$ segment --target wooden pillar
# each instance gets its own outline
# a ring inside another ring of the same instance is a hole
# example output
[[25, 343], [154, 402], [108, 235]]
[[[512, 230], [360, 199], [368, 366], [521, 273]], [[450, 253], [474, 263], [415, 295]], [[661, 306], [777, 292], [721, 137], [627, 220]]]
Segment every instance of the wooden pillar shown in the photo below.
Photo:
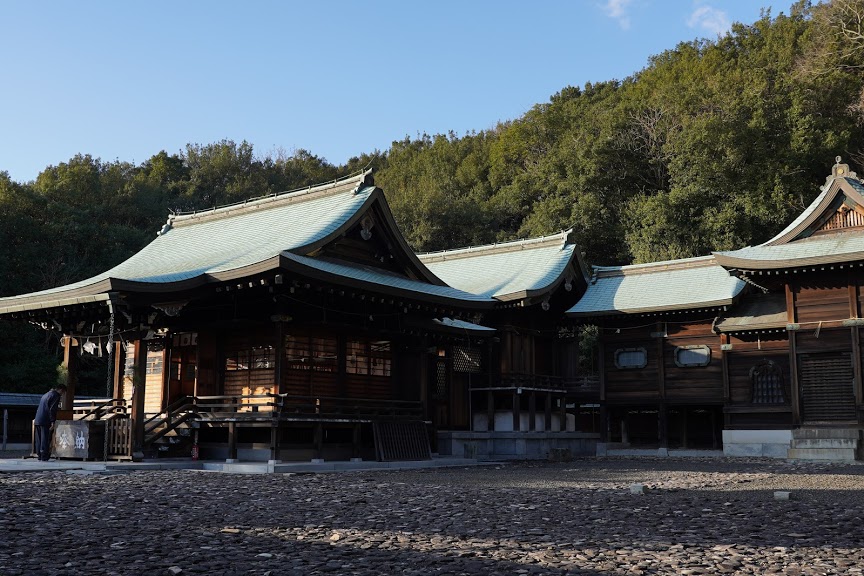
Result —
[[357, 459], [361, 458], [361, 423], [354, 423], [352, 433], [352, 450], [353, 458]]
[[658, 413], [658, 435], [660, 448], [668, 448], [669, 443], [668, 440], [668, 406], [664, 403], [660, 403]]
[[712, 441], [712, 450], [717, 450], [719, 446], [718, 440], [716, 432], [716, 414], [714, 410], [711, 410], [710, 414], [710, 418]]
[[227, 460], [230, 462], [235, 462], [238, 460], [237, 441], [237, 429], [236, 422], [233, 421], [228, 423], [228, 456]]
[[313, 441], [314, 447], [314, 457], [317, 461], [323, 459], [323, 425], [319, 422], [314, 424], [314, 437]]
[[72, 419], [72, 413], [79, 372], [80, 358], [78, 344], [78, 340], [70, 336], [65, 336], [64, 341], [64, 351], [63, 366], [67, 376], [66, 383], [67, 389], [61, 400], [60, 410], [64, 413], [58, 415], [58, 419], [62, 419], [67, 420]]
[[147, 342], [139, 339], [134, 342], [134, 362], [131, 418], [133, 461], [143, 460], [145, 407], [147, 349]]
[[532, 390], [529, 394], [529, 416], [528, 431], [536, 431], [536, 391]]
[[517, 390], [513, 392], [513, 412], [512, 416], [513, 420], [513, 431], [520, 431], [520, 395]]
[[660, 335], [665, 333], [662, 322], [657, 322], [656, 327], [657, 338], [656, 351], [657, 355], [658, 395], [661, 400], [665, 401], [665, 372], [664, 349], [664, 337]]
[[598, 425], [601, 437], [601, 442], [608, 443], [611, 439], [611, 428], [608, 408], [604, 403], [600, 407], [599, 420], [600, 420]]
[[687, 425], [688, 421], [688, 412], [687, 407], [681, 407], [681, 432], [682, 446], [683, 450], [688, 448], [688, 429]]
[[[125, 378], [125, 362], [126, 358], [125, 349], [121, 341], [114, 343], [115, 350], [114, 353], [113, 390], [113, 399], [118, 400], [124, 398], [124, 393], [123, 386]], [[166, 366], [165, 369], [170, 372], [170, 366]]]
[[[552, 427], [552, 403], [553, 399], [551, 393], [547, 393], [545, 397], [544, 408], [544, 423], [546, 431], [551, 431]], [[564, 429], [562, 427], [562, 432]]]
[[284, 349], [285, 343], [284, 324], [280, 319], [276, 324], [276, 345], [274, 351], [275, 356], [274, 357], [275, 362], [274, 371], [274, 388], [275, 393], [279, 394], [283, 392], [282, 385], [282, 378], [283, 364], [285, 353]]
[[[800, 426], [802, 422], [802, 412], [800, 402], [800, 395], [798, 375], [797, 350], [797, 331], [788, 331], [789, 347], [790, 385], [793, 426]], [[790, 282], [787, 282], [785, 286], [786, 293], [787, 315], [787, 323], [795, 323], [797, 316], [795, 306], [795, 295]]]
[[163, 339], [164, 344], [162, 354], [162, 406], [165, 411], [172, 401], [172, 392], [170, 388], [172, 354], [173, 338], [167, 337]]
[[560, 401], [560, 431], [562, 432], [566, 431], [567, 421], [567, 417], [566, 396], [561, 394]]
[[274, 462], [279, 461], [280, 428], [278, 419], [274, 419], [271, 425], [270, 452], [269, 461]]
[[487, 393], [487, 430], [491, 432], [495, 430], [495, 409], [494, 392], [490, 390]]
[[[854, 383], [854, 393], [856, 406], [860, 406], [862, 402], [862, 371], [861, 360], [860, 337], [860, 329], [856, 326], [851, 326], [852, 355], [852, 359]], [[850, 274], [848, 285], [850, 318], [858, 318], [858, 286], [854, 283]]]
[[729, 403], [731, 400], [731, 390], [729, 372], [729, 351], [722, 349], [730, 344], [730, 338], [728, 334], [721, 334], [720, 340], [721, 342], [721, 363], [723, 383], [723, 393], [724, 403]]

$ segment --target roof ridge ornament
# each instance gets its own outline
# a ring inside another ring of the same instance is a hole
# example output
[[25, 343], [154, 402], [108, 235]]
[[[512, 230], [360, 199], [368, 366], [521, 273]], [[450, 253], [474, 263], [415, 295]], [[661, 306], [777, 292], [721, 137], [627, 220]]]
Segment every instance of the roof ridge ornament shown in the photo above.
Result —
[[826, 180], [826, 185], [828, 184], [836, 178], [845, 177], [857, 178], [857, 174], [849, 169], [849, 165], [841, 163], [842, 157], [838, 155], [835, 158], [835, 163], [832, 169], [832, 174]]

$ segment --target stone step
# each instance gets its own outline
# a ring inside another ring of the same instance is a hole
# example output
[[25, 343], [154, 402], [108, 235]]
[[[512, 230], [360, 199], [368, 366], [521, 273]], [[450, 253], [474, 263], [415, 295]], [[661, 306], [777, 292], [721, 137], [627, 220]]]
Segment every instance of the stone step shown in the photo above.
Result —
[[856, 450], [859, 445], [859, 439], [793, 439], [790, 444], [792, 449], [849, 449]]
[[789, 448], [787, 455], [787, 459], [802, 460], [839, 461], [855, 461], [857, 450], [849, 448]]
[[860, 439], [862, 436], [862, 430], [855, 428], [801, 428], [792, 430], [792, 439]]

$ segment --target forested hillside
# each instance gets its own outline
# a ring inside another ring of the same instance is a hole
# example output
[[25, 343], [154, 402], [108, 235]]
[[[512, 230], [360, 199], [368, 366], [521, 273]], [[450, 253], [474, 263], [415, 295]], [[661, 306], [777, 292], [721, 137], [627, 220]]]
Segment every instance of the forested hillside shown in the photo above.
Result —
[[[645, 69], [629, 78], [563, 89], [519, 118], [473, 134], [424, 135], [394, 142], [388, 150], [363, 154], [338, 167], [307, 151], [258, 157], [248, 143], [191, 144], [181, 153], [160, 152], [140, 165], [120, 161], [104, 162], [83, 154], [45, 170], [32, 182], [16, 182], [0, 171], [0, 297], [77, 281], [115, 265], [151, 241], [170, 210], [201, 209], [336, 178], [370, 165], [377, 168], [376, 182], [385, 190], [402, 231], [416, 250], [434, 250], [540, 235], [573, 227], [589, 263], [618, 264], [694, 256], [761, 242], [781, 228], [813, 199], [837, 155], [860, 170], [864, 163], [864, 0], [836, 0], [824, 5], [795, 4], [788, 15], [767, 15], [752, 25], [738, 24], [724, 38], [684, 43], [652, 58]], [[0, 323], [0, 390], [45, 389], [56, 367], [56, 338], [25, 327]], [[93, 360], [94, 377], [84, 380], [85, 392], [100, 394], [105, 387], [96, 375], [101, 365]]]

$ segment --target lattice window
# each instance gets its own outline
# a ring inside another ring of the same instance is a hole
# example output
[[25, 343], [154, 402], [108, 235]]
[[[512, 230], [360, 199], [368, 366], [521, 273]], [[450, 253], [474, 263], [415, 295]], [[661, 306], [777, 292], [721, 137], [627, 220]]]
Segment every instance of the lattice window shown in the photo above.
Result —
[[688, 346], [675, 347], [674, 358], [676, 366], [681, 367], [699, 367], [709, 365], [711, 360], [711, 350], [709, 346], [703, 345], [692, 345]]
[[233, 351], [227, 354], [225, 367], [226, 371], [250, 370], [261, 369], [273, 369], [275, 366], [275, 354], [273, 346], [259, 346], [246, 349]]
[[454, 372], [469, 373], [477, 373], [481, 372], [481, 353], [479, 349], [475, 349], [462, 347], [454, 347], [452, 351], [453, 361], [453, 368]]
[[752, 403], [757, 404], [785, 404], [784, 383], [782, 371], [773, 361], [767, 361], [751, 368], [750, 373], [750, 378], [752, 389]]
[[335, 373], [338, 369], [337, 355], [338, 347], [338, 341], [334, 338], [324, 338], [289, 335], [285, 337], [285, 369], [292, 370], [308, 370], [319, 372]]
[[435, 398], [441, 400], [448, 398], [447, 381], [447, 366], [445, 361], [439, 361], [436, 364], [436, 373]]
[[392, 363], [391, 350], [391, 341], [363, 341], [347, 341], [346, 346], [346, 373], [377, 376], [390, 376]]
[[644, 368], [647, 364], [647, 352], [645, 348], [640, 347], [636, 348], [625, 348], [616, 350], [614, 356], [614, 362], [616, 367], [620, 369], [637, 369]]

